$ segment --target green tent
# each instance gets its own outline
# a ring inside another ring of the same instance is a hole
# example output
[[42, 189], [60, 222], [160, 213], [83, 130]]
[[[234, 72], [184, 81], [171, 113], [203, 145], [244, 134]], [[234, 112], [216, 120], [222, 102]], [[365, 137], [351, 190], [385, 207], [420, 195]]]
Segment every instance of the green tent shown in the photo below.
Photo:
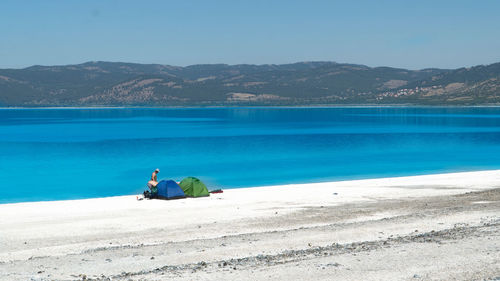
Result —
[[180, 182], [179, 185], [182, 189], [187, 197], [198, 197], [209, 196], [209, 193], [207, 188], [204, 183], [200, 181], [200, 180], [194, 177], [187, 177]]

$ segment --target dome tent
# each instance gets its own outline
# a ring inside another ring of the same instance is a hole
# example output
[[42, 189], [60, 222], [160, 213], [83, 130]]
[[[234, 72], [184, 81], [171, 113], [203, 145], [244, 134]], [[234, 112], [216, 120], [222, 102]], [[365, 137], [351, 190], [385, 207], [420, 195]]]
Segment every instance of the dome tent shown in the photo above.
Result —
[[207, 188], [203, 182], [202, 182], [198, 179], [194, 177], [187, 177], [180, 182], [180, 186], [184, 192], [186, 196], [191, 197], [198, 197], [209, 196], [209, 193]]
[[181, 188], [175, 181], [171, 180], [163, 180], [158, 183], [156, 187], [157, 189], [157, 194], [158, 198], [166, 199], [170, 199], [185, 198], [186, 196]]

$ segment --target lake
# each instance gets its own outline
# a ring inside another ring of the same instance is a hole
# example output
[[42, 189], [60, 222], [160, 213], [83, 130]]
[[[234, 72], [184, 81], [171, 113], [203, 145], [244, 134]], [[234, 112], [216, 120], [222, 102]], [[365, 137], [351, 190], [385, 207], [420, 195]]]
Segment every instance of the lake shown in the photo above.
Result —
[[500, 107], [315, 107], [309, 108], [169, 108], [27, 109], [0, 109], [0, 203], [99, 197], [142, 193], [153, 170], [160, 167], [159, 179], [173, 179], [178, 181], [187, 176], [199, 177], [210, 189], [233, 188], [396, 176], [493, 169], [500, 169]]

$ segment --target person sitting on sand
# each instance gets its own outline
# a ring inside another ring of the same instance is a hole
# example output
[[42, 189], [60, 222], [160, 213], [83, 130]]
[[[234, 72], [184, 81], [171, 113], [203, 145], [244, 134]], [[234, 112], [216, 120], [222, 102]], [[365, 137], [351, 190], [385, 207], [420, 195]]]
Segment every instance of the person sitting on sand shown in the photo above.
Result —
[[157, 176], [157, 175], [160, 171], [161, 170], [157, 169], [152, 173], [151, 178], [148, 182], [147, 184], [150, 189], [151, 191], [152, 189], [152, 188], [156, 187], [158, 183]]

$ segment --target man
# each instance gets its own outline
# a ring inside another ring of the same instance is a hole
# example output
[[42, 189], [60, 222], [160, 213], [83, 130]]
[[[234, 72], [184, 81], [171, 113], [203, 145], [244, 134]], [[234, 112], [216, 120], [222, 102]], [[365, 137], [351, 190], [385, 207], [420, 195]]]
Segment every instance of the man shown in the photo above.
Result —
[[152, 173], [150, 181], [149, 180], [147, 184], [150, 189], [151, 190], [156, 187], [158, 183], [157, 176], [157, 175], [160, 171], [161, 170], [157, 169]]

